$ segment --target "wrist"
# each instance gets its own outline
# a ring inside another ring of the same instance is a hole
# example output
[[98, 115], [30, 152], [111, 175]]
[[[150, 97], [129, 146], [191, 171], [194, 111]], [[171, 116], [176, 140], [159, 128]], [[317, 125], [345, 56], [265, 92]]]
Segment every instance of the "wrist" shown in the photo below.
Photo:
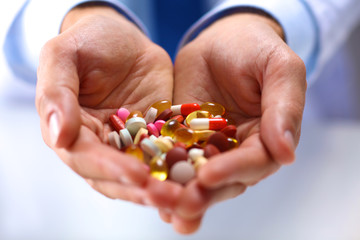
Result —
[[61, 25], [60, 32], [63, 32], [75, 24], [82, 19], [93, 16], [102, 16], [112, 18], [115, 20], [120, 21], [128, 21], [123, 15], [113, 8], [107, 5], [100, 2], [89, 2], [87, 3], [81, 4], [75, 7], [67, 13]]
[[285, 34], [283, 29], [281, 26], [276, 20], [269, 16], [264, 14], [242, 12], [244, 13], [237, 13], [226, 16], [214, 22], [214, 25], [219, 24], [239, 24], [243, 26], [256, 23], [257, 24], [262, 24], [266, 25], [272, 29], [279, 37], [285, 41]]

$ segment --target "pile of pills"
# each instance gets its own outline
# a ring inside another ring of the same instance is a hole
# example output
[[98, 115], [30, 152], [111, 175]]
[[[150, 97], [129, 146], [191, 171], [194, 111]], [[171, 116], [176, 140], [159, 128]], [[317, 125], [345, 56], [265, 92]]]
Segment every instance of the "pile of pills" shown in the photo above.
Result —
[[224, 118], [225, 112], [225, 108], [221, 105], [217, 103], [206, 102], [200, 105], [196, 103], [177, 105], [173, 105], [170, 101], [165, 100], [154, 103], [147, 109], [145, 116], [139, 111], [130, 112], [124, 108], [118, 109], [117, 113], [110, 116], [109, 121], [113, 129], [108, 135], [109, 144], [114, 147], [138, 159], [149, 167], [152, 176], [162, 181], [168, 179], [185, 185], [190, 180], [196, 176], [196, 173], [201, 166], [207, 163], [210, 157], [238, 146], [238, 142], [235, 138], [236, 130], [236, 126], [228, 124], [228, 120]]

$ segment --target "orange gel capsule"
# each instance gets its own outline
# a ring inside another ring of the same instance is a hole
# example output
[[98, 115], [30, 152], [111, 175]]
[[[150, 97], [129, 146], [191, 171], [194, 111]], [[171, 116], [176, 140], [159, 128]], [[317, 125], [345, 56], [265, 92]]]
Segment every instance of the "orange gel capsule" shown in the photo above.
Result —
[[188, 147], [192, 145], [196, 142], [196, 135], [195, 135], [193, 130], [186, 128], [178, 128], [174, 133], [174, 140], [177, 142], [181, 142], [183, 143]]
[[221, 116], [225, 114], [225, 109], [221, 104], [209, 102], [206, 102], [200, 105], [201, 110], [204, 110], [209, 112], [213, 115], [215, 116], [219, 115]]
[[176, 120], [174, 119], [170, 119], [172, 120], [168, 120], [163, 126], [161, 130], [161, 135], [164, 136], [168, 136], [173, 137], [175, 132], [178, 128], [181, 128], [181, 124]]
[[128, 115], [127, 120], [129, 120], [131, 118], [138, 117], [143, 118], [143, 114], [139, 111], [134, 111], [132, 112]]

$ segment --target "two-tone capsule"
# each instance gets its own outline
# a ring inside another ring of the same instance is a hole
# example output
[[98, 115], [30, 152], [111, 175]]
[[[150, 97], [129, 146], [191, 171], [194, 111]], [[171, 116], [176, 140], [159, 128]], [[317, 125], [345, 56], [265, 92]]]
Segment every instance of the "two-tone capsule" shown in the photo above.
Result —
[[222, 118], [196, 118], [192, 120], [191, 119], [189, 126], [190, 124], [190, 128], [196, 130], [220, 130], [227, 126], [227, 122], [226, 119]]
[[200, 110], [200, 105], [196, 103], [187, 103], [189, 104], [174, 105], [170, 108], [173, 113], [173, 115], [182, 115], [186, 116], [191, 113], [195, 111]]

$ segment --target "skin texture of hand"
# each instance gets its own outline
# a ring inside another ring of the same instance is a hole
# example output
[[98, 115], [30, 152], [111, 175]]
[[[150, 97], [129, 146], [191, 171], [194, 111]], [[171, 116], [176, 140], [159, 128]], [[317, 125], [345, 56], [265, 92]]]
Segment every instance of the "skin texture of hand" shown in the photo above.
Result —
[[281, 29], [277, 23], [269, 18], [258, 15], [241, 13], [228, 16], [219, 20], [207, 28], [191, 42], [181, 49], [176, 59], [175, 70], [174, 103], [196, 102], [200, 103], [209, 101], [220, 103], [227, 109], [229, 117], [235, 121], [238, 127], [237, 134], [240, 144], [239, 148], [213, 157], [198, 173], [198, 177], [187, 185], [180, 199], [174, 212], [160, 211], [160, 215], [164, 221], [172, 223], [176, 231], [183, 233], [194, 233], [200, 225], [203, 215], [212, 204], [238, 195], [244, 192], [247, 186], [251, 186], [275, 172], [284, 164], [293, 163], [295, 156], [294, 151], [299, 140], [302, 116], [305, 101], [306, 81], [306, 71], [303, 63], [297, 55], [283, 42]]
[[137, 160], [116, 150], [107, 144], [107, 133], [111, 130], [107, 119], [121, 106], [133, 110], [145, 111], [148, 106], [157, 101], [165, 99], [172, 99], [173, 83], [173, 66], [171, 60], [165, 51], [150, 41], [135, 25], [111, 8], [103, 6], [89, 6], [74, 8], [66, 17], [62, 25], [61, 34], [48, 42], [42, 49], [38, 71], [38, 80], [36, 98], [36, 104], [40, 118], [43, 137], [45, 141], [59, 156], [66, 164], [82, 177], [96, 190], [111, 198], [127, 200], [142, 204], [148, 204], [163, 208], [169, 208], [173, 206], [173, 199], [178, 197], [182, 187], [173, 183], [157, 181], [151, 177], [144, 165]]

